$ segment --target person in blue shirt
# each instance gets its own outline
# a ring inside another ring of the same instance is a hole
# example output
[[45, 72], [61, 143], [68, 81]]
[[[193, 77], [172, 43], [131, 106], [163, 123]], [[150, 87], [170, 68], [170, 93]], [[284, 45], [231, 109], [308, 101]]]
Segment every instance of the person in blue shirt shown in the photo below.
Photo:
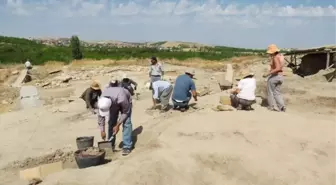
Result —
[[184, 74], [177, 77], [175, 83], [174, 90], [172, 96], [172, 100], [174, 109], [178, 109], [183, 112], [184, 111], [190, 107], [188, 105], [192, 95], [195, 101], [197, 101], [197, 96], [195, 84], [193, 80], [192, 80], [195, 74], [195, 70], [187, 70]]

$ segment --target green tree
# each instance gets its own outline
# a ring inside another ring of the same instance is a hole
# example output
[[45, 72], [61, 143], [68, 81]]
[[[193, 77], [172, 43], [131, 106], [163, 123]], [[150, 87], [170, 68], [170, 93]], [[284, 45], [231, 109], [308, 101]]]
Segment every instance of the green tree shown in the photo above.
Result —
[[71, 38], [71, 42], [70, 40], [71, 44], [70, 44], [72, 51], [72, 55], [73, 59], [78, 60], [83, 58], [83, 54], [81, 50], [80, 41], [78, 37], [79, 36], [72, 36]]

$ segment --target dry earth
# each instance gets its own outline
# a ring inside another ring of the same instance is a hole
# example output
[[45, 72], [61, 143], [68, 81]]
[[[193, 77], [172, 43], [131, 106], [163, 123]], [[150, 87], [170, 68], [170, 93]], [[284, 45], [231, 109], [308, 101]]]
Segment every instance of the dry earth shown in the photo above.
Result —
[[[219, 96], [226, 93], [220, 91], [216, 81], [222, 74], [225, 69], [222, 64], [206, 62], [201, 67], [196, 69], [197, 77], [196, 84], [199, 91], [206, 87], [212, 90], [210, 95], [200, 97], [195, 107], [184, 113], [173, 111], [163, 113], [145, 110], [151, 106], [151, 93], [144, 87], [147, 80], [147, 66], [123, 66], [111, 65], [108, 61], [97, 67], [98, 62], [88, 62], [80, 64], [76, 62], [69, 66], [56, 65], [42, 66], [33, 71], [35, 79], [31, 84], [38, 86], [41, 98], [45, 102], [43, 107], [26, 110], [15, 109], [14, 102], [10, 112], [0, 114], [0, 137], [3, 141], [0, 146], [0, 184], [28, 184], [18, 178], [18, 170], [60, 160], [73, 165], [72, 153], [76, 148], [75, 138], [79, 136], [95, 136], [95, 142], [100, 141], [99, 131], [96, 121], [96, 117], [85, 110], [84, 102], [78, 98], [81, 93], [90, 83], [92, 79], [99, 80], [104, 86], [112, 76], [126, 73], [140, 84], [139, 99], [135, 101], [132, 121], [136, 142], [135, 149], [128, 157], [121, 157], [120, 153], [114, 154], [112, 162], [99, 166], [80, 170], [69, 167], [59, 173], [53, 174], [44, 179], [42, 184], [50, 185], [120, 184], [121, 185], [140, 184], [155, 185], [159, 184], [204, 185], [211, 184], [246, 185], [335, 185], [335, 127], [336, 83], [328, 83], [319, 78], [302, 79], [288, 72], [282, 89], [288, 106], [288, 113], [269, 112], [262, 106], [263, 100], [258, 97], [258, 104], [253, 105], [254, 111], [213, 112], [212, 107], [218, 104]], [[233, 60], [234, 68], [237, 75], [242, 68], [248, 67], [255, 70], [258, 83], [258, 96], [264, 96], [265, 83], [261, 76], [268, 66], [259, 59], [246, 58], [242, 60]], [[200, 63], [194, 65], [190, 62], [185, 62], [187, 66], [166, 65], [167, 78], [173, 80], [188, 67], [200, 67]], [[209, 65], [222, 67], [211, 71]], [[14, 89], [3, 85], [1, 91], [8, 92], [4, 89]], [[54, 74], [48, 74], [53, 70], [63, 70]], [[121, 142], [121, 134], [116, 138]], [[61, 82], [70, 77], [68, 82]], [[6, 101], [15, 102], [15, 99]]]

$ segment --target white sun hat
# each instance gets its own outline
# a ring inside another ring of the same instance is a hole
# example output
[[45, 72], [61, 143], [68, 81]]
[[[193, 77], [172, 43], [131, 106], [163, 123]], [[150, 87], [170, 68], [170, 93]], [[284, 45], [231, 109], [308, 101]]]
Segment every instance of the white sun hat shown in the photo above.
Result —
[[99, 98], [98, 103], [98, 105], [99, 115], [104, 116], [109, 116], [110, 108], [112, 104], [112, 102], [110, 98], [103, 97]]
[[128, 78], [128, 76], [125, 72], [122, 76], [123, 80], [125, 78]]

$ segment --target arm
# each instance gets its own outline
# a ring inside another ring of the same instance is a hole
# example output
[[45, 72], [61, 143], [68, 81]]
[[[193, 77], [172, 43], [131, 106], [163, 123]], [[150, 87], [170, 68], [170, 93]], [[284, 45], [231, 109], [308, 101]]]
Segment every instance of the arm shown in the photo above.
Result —
[[91, 89], [88, 89], [85, 93], [84, 99], [88, 108], [88, 109], [92, 109], [91, 102], [90, 104], [92, 91]]
[[101, 132], [105, 132], [105, 117], [103, 116], [98, 115], [98, 124]]
[[160, 64], [160, 69], [162, 76], [164, 76], [164, 72], [162, 64]]
[[190, 89], [193, 97], [196, 102], [197, 100], [197, 94], [195, 84], [193, 80], [191, 80]]
[[152, 65], [150, 65], [149, 70], [149, 78], [151, 76], [152, 70]]
[[131, 79], [129, 79], [131, 84], [133, 84], [135, 87], [136, 88], [138, 84], [134, 81]]
[[153, 99], [159, 99], [158, 95], [159, 91], [158, 93], [159, 88], [158, 90], [158, 85], [155, 83], [154, 82], [152, 86], [153, 90]]
[[119, 126], [126, 121], [126, 120], [128, 116], [129, 111], [131, 107], [130, 100], [130, 95], [128, 91], [126, 90], [124, 90], [122, 94], [122, 91], [119, 95], [117, 103], [118, 103], [120, 107], [120, 111], [121, 115], [117, 123], [117, 126]]
[[240, 80], [237, 87], [232, 90], [231, 93], [233, 94], [237, 94], [241, 91], [243, 84], [242, 80]]

